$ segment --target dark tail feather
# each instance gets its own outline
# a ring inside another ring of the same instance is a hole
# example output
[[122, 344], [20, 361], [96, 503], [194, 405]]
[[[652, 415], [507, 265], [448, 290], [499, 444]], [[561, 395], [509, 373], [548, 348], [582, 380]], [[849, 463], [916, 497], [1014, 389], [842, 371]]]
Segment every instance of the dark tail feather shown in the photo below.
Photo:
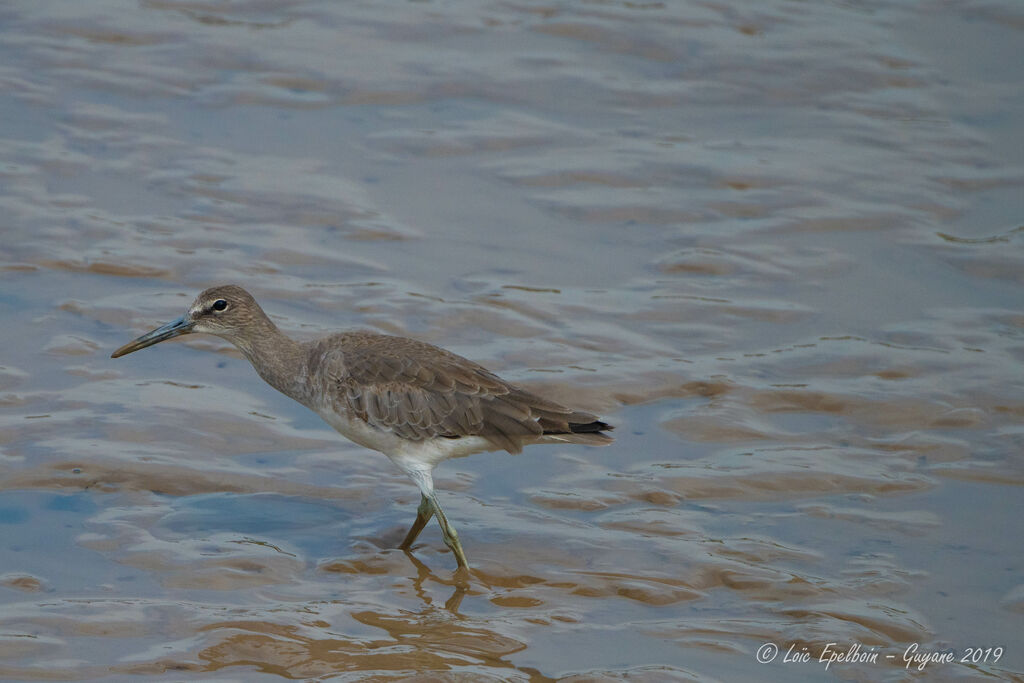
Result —
[[590, 433], [596, 433], [604, 431], [609, 431], [615, 428], [611, 425], [598, 420], [591, 421], [593, 422], [579, 424], [569, 423], [569, 429], [571, 433], [577, 433], [581, 434]]
[[568, 431], [563, 428], [545, 429], [543, 434], [552, 440], [594, 446], [605, 446], [613, 443], [613, 438], [603, 432], [613, 429], [613, 426], [598, 420], [584, 423], [568, 423]]

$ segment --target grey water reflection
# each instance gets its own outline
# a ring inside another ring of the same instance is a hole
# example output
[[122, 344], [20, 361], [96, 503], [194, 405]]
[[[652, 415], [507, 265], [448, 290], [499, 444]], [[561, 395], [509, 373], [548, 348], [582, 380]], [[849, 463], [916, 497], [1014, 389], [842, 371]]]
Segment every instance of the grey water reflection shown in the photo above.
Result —
[[[900, 680], [1023, 677], [1020, 484], [1024, 483], [1024, 251], [1019, 9], [1014, 2], [720, 3], [235, 2], [41, 0], [0, 8], [0, 621], [0, 678], [7, 680], [251, 680], [261, 678], [356, 680]], [[605, 416], [618, 427], [611, 449], [535, 447], [518, 456], [480, 455], [441, 466], [437, 483], [475, 568], [464, 583], [434, 528], [407, 554], [397, 550], [419, 496], [386, 459], [342, 440], [316, 417], [268, 388], [225, 342], [197, 336], [111, 362], [110, 350], [179, 312], [199, 289], [233, 281], [251, 289], [282, 328], [301, 338], [354, 326], [414, 336], [478, 360], [511, 379]], [[829, 642], [879, 653], [878, 661], [821, 665], [815, 658]], [[767, 642], [816, 654], [811, 663], [757, 662], [755, 652]], [[901, 656], [915, 643], [919, 652], [956, 652], [956, 662], [908, 668]]]

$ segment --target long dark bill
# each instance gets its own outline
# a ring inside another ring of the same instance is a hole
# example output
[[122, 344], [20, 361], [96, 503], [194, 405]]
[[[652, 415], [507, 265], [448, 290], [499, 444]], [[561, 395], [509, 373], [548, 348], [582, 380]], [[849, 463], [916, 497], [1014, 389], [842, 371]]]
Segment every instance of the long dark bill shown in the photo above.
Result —
[[111, 358], [117, 358], [168, 339], [191, 333], [194, 323], [183, 316], [149, 332], [122, 346], [112, 353]]

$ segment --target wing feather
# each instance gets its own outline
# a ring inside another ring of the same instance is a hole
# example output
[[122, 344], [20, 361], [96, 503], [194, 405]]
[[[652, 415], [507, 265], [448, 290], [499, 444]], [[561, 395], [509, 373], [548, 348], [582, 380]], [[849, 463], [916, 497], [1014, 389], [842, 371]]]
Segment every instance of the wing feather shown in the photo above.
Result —
[[498, 447], [513, 453], [519, 453], [524, 445], [548, 432], [570, 433], [570, 422], [596, 420], [586, 413], [579, 413], [511, 385], [476, 363], [429, 344], [406, 338], [358, 332], [333, 335], [313, 345], [310, 365], [326, 385], [325, 389], [345, 411], [373, 426], [411, 440], [422, 440], [440, 437], [482, 436]]

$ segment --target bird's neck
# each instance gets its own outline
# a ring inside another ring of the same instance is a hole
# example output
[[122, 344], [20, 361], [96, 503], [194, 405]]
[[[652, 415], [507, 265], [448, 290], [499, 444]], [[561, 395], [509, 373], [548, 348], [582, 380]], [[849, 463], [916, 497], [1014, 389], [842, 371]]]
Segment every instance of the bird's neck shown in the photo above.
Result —
[[294, 399], [304, 402], [303, 390], [307, 357], [302, 345], [278, 329], [268, 318], [258, 321], [257, 329], [239, 337], [230, 339], [246, 357], [260, 376], [264, 380], [279, 391]]

